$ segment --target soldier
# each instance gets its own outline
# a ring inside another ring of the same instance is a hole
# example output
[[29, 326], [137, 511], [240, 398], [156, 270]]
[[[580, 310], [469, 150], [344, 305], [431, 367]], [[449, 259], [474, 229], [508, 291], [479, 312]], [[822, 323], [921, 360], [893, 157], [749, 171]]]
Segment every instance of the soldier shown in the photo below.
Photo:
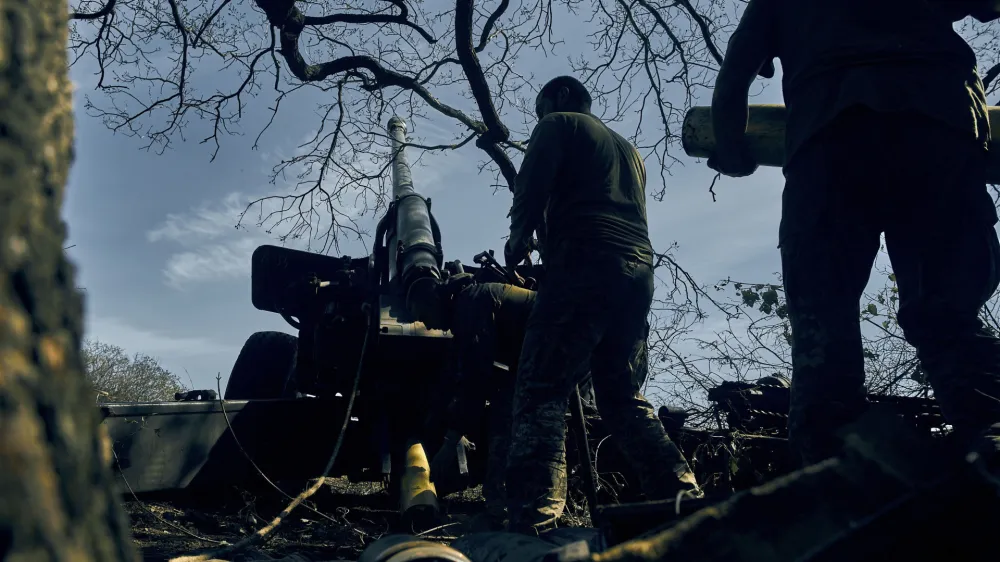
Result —
[[708, 166], [734, 178], [752, 173], [757, 166], [745, 140], [748, 91], [755, 76], [776, 57], [781, 61], [787, 118], [783, 191], [779, 244], [792, 333], [793, 372], [789, 430], [793, 449], [807, 465], [836, 454], [835, 430], [864, 412], [866, 391], [858, 308], [884, 233], [899, 290], [898, 321], [924, 367], [944, 415], [981, 461], [994, 457], [1000, 440], [1000, 343], [977, 318], [981, 308], [998, 286], [1000, 248], [994, 227], [998, 217], [984, 181], [985, 150], [990, 137], [984, 90], [973, 51], [953, 29], [953, 23], [970, 14], [985, 22], [1000, 17], [993, 2], [950, 2], [926, 0], [813, 0], [750, 0], [731, 40], [713, 92], [712, 115], [717, 148]]
[[590, 113], [591, 98], [585, 87], [573, 77], [561, 76], [545, 84], [535, 101], [539, 121], [533, 132], [515, 186], [509, 239], [504, 250], [508, 268], [524, 260], [534, 231], [542, 243], [546, 272], [529, 318], [514, 391], [513, 429], [506, 478], [511, 531], [532, 533], [554, 525], [566, 502], [565, 415], [572, 390], [590, 370], [600, 414], [639, 473], [643, 491], [653, 499], [675, 498], [681, 492], [700, 493], [686, 459], [668, 437], [650, 405], [640, 393], [634, 359], [643, 342], [653, 293], [652, 248], [649, 240], [645, 206], [645, 166], [636, 148]]

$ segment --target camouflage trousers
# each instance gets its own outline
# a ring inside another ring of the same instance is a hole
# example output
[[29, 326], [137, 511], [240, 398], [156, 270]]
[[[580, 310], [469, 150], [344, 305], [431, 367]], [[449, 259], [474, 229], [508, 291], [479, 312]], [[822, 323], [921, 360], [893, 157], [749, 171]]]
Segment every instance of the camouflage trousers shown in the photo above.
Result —
[[898, 321], [908, 342], [913, 345], [944, 415], [957, 431], [970, 439], [1000, 419], [1000, 361], [1000, 341], [986, 330], [977, 315], [1000, 283], [1000, 246], [994, 226], [998, 218], [983, 177], [984, 155], [975, 140], [928, 119], [856, 109], [845, 112], [803, 146], [786, 168], [779, 235], [783, 277], [792, 332], [793, 374], [788, 434], [794, 452], [808, 465], [838, 453], [835, 432], [866, 409], [865, 370], [859, 314], [860, 304], [883, 234], [898, 288]]
[[[513, 378], [508, 381], [503, 381], [491, 396], [489, 403], [489, 451], [482, 490], [487, 512], [499, 520], [507, 517], [506, 471], [511, 442], [512, 410], [514, 383]], [[580, 387], [585, 406], [593, 406], [592, 386], [589, 379]], [[588, 394], [591, 400], [588, 404]]]
[[651, 266], [615, 256], [586, 255], [564, 260], [551, 260], [528, 322], [515, 385], [511, 444], [505, 479], [511, 531], [532, 533], [555, 525], [566, 505], [567, 483], [565, 440], [569, 396], [590, 370], [599, 412], [632, 465], [637, 468], [644, 492], [653, 499], [672, 498], [681, 489], [695, 488], [686, 459], [667, 436], [652, 407], [640, 393], [636, 360], [643, 346], [654, 281]]

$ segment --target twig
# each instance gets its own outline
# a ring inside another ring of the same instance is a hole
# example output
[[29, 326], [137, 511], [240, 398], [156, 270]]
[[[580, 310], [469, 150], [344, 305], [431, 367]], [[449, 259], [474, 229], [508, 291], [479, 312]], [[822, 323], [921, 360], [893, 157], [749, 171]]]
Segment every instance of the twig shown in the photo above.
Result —
[[711, 193], [713, 203], [717, 201], [716, 196], [714, 189], [716, 182], [721, 178], [721, 173], [717, 173], [713, 179], [710, 185], [709, 189], [710, 195]]
[[457, 539], [457, 536], [443, 535], [436, 535], [434, 536], [425, 536], [424, 538], [433, 540], [442, 541], [452, 541]]
[[454, 522], [450, 523], [431, 528], [416, 534], [415, 536], [423, 536], [435, 531], [436, 531], [453, 526], [460, 524], [460, 522]]

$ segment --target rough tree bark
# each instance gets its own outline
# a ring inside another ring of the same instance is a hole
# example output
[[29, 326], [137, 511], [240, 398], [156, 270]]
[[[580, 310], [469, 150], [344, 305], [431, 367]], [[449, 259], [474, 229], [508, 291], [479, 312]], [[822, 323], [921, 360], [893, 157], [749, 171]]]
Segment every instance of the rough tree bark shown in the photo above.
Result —
[[74, 288], [74, 271], [62, 251], [66, 228], [59, 215], [72, 154], [73, 131], [71, 93], [67, 64], [68, 12], [67, 0], [0, 0], [0, 560], [81, 560], [120, 561], [137, 559], [126, 518], [112, 487], [112, 475], [98, 430], [98, 413], [85, 386], [81, 359], [82, 297]]

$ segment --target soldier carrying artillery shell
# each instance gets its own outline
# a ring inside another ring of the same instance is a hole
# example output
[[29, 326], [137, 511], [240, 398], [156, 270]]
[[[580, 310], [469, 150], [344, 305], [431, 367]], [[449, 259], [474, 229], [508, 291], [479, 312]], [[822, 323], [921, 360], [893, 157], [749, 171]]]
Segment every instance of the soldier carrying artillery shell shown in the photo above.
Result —
[[899, 287], [899, 324], [918, 355], [946, 419], [987, 476], [997, 474], [996, 458], [1000, 457], [1000, 340], [986, 331], [977, 314], [1000, 284], [1000, 245], [996, 234], [997, 212], [984, 180], [985, 155], [990, 136], [985, 94], [974, 53], [952, 26], [969, 14], [983, 22], [1000, 18], [997, 1], [893, 0], [750, 0], [732, 37], [716, 83], [711, 109], [717, 148], [707, 165], [733, 178], [750, 174], [757, 167], [745, 138], [748, 90], [757, 74], [767, 77], [772, 59], [780, 59], [787, 121], [779, 247], [792, 331], [793, 377], [789, 419], [790, 443], [806, 465], [836, 454], [835, 431], [865, 410], [864, 363], [857, 310], [883, 235]]

